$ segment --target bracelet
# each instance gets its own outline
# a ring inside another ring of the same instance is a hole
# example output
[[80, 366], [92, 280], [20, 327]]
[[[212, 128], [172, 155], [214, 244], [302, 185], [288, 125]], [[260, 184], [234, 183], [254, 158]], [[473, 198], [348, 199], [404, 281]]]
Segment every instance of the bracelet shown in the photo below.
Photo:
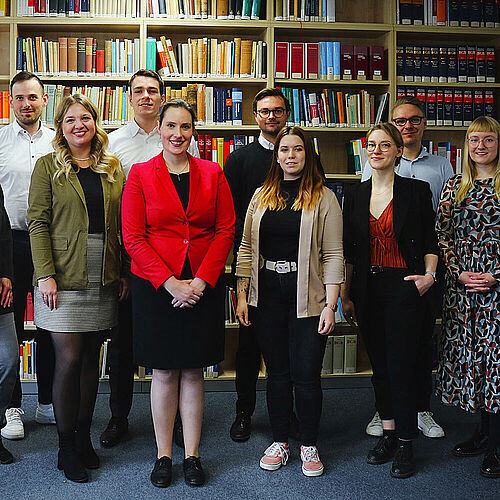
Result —
[[429, 275], [428, 274], [432, 276], [434, 280], [435, 283], [436, 281], [436, 273], [435, 271], [427, 270], [425, 271], [425, 275]]
[[46, 281], [51, 278], [53, 278], [53, 275], [48, 275], [50, 276], [43, 277], [38, 279], [37, 282], [37, 283], [41, 283]]
[[330, 304], [326, 303], [324, 307], [324, 308], [328, 308], [330, 309], [334, 312], [336, 312], [338, 307], [337, 304]]

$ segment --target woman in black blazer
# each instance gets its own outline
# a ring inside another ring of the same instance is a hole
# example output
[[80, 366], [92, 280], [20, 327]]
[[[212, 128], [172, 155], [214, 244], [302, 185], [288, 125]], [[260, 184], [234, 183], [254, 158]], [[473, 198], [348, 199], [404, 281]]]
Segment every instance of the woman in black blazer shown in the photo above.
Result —
[[393, 172], [402, 154], [403, 142], [400, 132], [392, 124], [384, 123], [371, 128], [367, 134], [367, 152], [373, 171], [372, 178], [355, 186], [344, 195], [344, 250], [346, 262], [346, 281], [341, 293], [344, 315], [351, 325], [358, 321], [373, 369], [372, 383], [375, 391], [376, 405], [382, 420], [384, 435], [368, 454], [367, 462], [374, 465], [385, 463], [395, 455], [390, 475], [401, 478], [412, 476], [415, 471], [411, 441], [418, 436], [415, 389], [416, 339], [420, 333], [423, 308], [423, 296], [434, 283], [438, 252], [430, 188], [426, 182], [400, 177]]

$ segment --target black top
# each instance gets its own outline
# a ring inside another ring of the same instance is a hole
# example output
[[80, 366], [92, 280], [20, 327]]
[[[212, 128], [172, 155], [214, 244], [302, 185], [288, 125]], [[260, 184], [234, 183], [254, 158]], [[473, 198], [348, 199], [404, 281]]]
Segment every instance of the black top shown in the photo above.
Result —
[[259, 233], [260, 237], [259, 248], [261, 254], [265, 260], [276, 261], [283, 260], [288, 261], [297, 262], [298, 256], [300, 226], [302, 210], [292, 210], [292, 206], [298, 194], [301, 179], [294, 180], [282, 181], [281, 188], [282, 194], [286, 201], [286, 208], [283, 210], [266, 210], [261, 220]]
[[[13, 266], [12, 243], [12, 238], [9, 219], [6, 211], [4, 207], [4, 198], [2, 190], [0, 186], [0, 278], [9, 278], [12, 282], [13, 278]], [[0, 315], [8, 313], [13, 311], [13, 305], [6, 309], [0, 306]]]
[[95, 172], [90, 168], [79, 168], [74, 166], [80, 183], [84, 192], [89, 222], [88, 234], [104, 233], [105, 226], [104, 207], [104, 199], [101, 178], [101, 174]]

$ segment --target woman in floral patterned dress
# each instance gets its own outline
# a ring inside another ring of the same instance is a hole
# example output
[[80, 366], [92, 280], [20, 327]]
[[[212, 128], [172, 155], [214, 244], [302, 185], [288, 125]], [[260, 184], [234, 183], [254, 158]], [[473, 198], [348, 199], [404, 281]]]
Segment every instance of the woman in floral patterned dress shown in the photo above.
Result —
[[458, 406], [467, 411], [481, 414], [481, 425], [468, 440], [456, 445], [452, 452], [457, 456], [475, 456], [486, 452], [480, 472], [485, 477], [500, 477], [500, 312], [499, 308], [500, 290], [500, 163], [499, 153], [500, 124], [492, 118], [480, 117], [471, 124], [467, 131], [464, 149], [463, 174], [450, 178], [442, 193], [437, 218], [437, 232], [447, 269], [443, 317], [443, 327], [440, 363], [438, 374], [438, 389], [443, 403]]

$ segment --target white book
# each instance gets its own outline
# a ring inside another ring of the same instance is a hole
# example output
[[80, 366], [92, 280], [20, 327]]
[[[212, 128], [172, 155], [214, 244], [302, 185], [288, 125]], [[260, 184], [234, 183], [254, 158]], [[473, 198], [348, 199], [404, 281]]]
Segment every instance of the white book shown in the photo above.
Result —
[[336, 20], [335, 5], [335, 0], [326, 0], [326, 21], [329, 22], [335, 22]]
[[321, 374], [332, 374], [333, 366], [333, 336], [328, 336], [325, 348], [323, 360], [322, 365]]
[[205, 87], [205, 117], [206, 125], [213, 125], [214, 123], [213, 88], [214, 87]]

